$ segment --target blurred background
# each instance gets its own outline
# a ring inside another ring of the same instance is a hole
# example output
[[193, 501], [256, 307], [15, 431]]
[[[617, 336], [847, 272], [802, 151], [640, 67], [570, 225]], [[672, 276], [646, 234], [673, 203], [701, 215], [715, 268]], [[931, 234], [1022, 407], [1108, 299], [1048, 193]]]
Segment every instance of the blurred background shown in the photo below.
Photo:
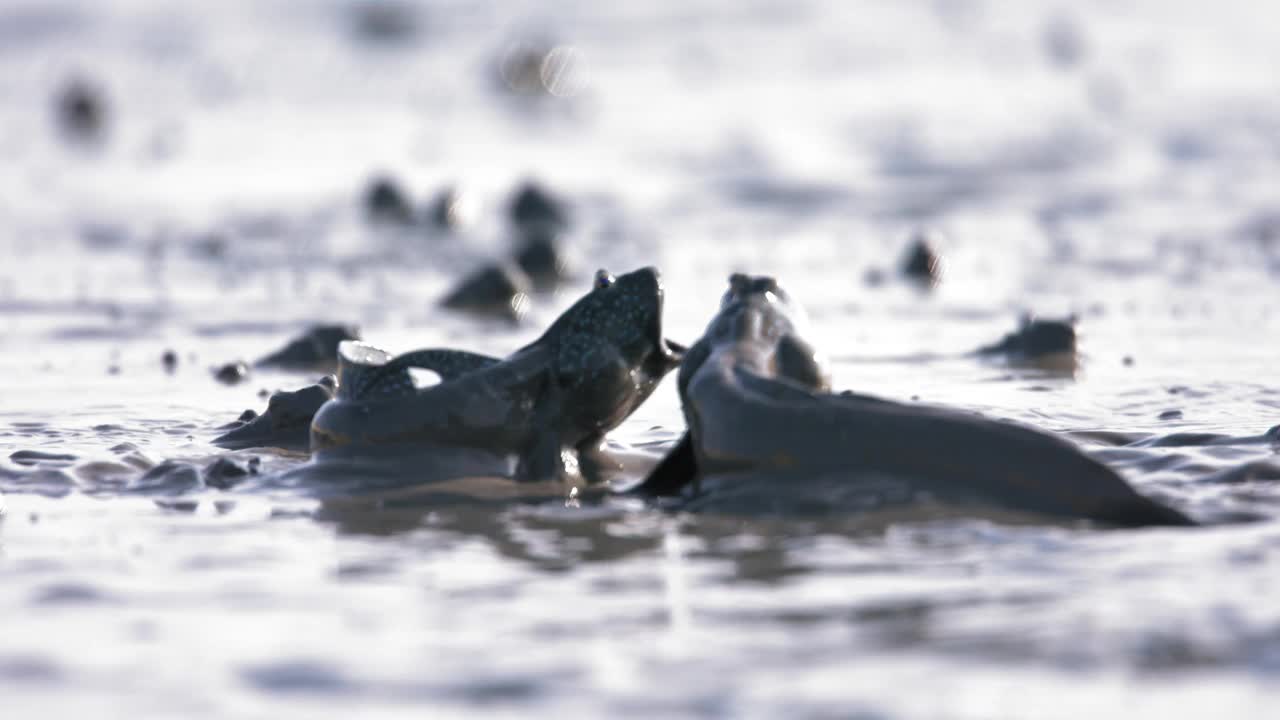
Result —
[[[412, 254], [429, 271], [444, 244], [500, 250], [502, 210], [517, 182], [532, 178], [586, 206], [572, 240], [586, 251], [585, 265], [662, 260], [666, 239], [716, 248], [683, 265], [705, 272], [736, 264], [838, 262], [852, 285], [876, 262], [891, 267], [905, 235], [924, 225], [945, 230], [960, 269], [951, 278], [983, 302], [1023, 292], [1020, 261], [1052, 262], [1081, 255], [1112, 268], [1198, 273], [1227, 240], [1245, 238], [1231, 253], [1257, 260], [1275, 237], [1276, 51], [1265, 12], [1252, 3], [1106, 1], [1066, 4], [951, 0], [841, 3], [697, 2], [605, 9], [593, 3], [460, 3], [365, 0], [177, 4], [156, 2], [9, 2], [0, 20], [3, 71], [4, 249], [29, 260], [5, 273], [3, 289], [14, 298], [195, 301], [282, 285], [255, 275], [281, 269], [258, 255], [272, 253], [356, 264], [380, 253]], [[358, 220], [360, 195], [375, 175], [393, 177], [417, 207], [448, 186], [467, 195], [463, 239], [381, 238]], [[438, 291], [429, 272], [411, 283], [388, 280], [389, 292]], [[223, 251], [222, 264], [185, 267], [195, 254]], [[73, 118], [77, 92], [92, 106], [82, 124]], [[973, 284], [975, 273], [998, 262], [1009, 266]], [[32, 255], [60, 258], [47, 271]]]
[[[1272, 356], [1254, 339], [1275, 326], [1274, 280], [1279, 267], [1277, 51], [1264, 12], [1250, 3], [1105, 1], [1069, 4], [952, 0], [840, 3], [699, 2], [606, 8], [591, 4], [345, 0], [191, 3], [9, 1], [0, 15], [0, 156], [4, 160], [0, 281], [5, 336], [15, 345], [76, 340], [76, 350], [7, 355], [15, 376], [50, 363], [153, 367], [163, 348], [197, 354], [203, 367], [260, 356], [307, 322], [355, 322], [392, 351], [441, 342], [503, 354], [545, 324], [589, 283], [592, 270], [657, 265], [666, 273], [672, 337], [697, 337], [730, 271], [766, 272], [799, 286], [842, 381], [841, 357], [896, 357], [967, 349], [1001, 336], [1022, 312], [1079, 317], [1097, 381], [1138, 357], [1165, 383], [1270, 372]], [[519, 258], [531, 233], [513, 212], [528, 184], [559, 213], [550, 231], [555, 273], [515, 303], [522, 323], [494, 325], [438, 307], [475, 272]], [[928, 292], [906, 289], [901, 277], [922, 237], [937, 261]], [[930, 374], [888, 391], [917, 395]]]

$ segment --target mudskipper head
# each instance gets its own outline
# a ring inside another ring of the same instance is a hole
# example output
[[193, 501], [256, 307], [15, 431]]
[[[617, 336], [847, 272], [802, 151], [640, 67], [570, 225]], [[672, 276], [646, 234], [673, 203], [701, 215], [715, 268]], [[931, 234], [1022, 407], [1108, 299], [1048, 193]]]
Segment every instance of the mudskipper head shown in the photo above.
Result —
[[683, 393], [689, 381], [717, 345], [734, 344], [740, 348], [737, 352], [750, 355], [775, 376], [792, 381], [812, 389], [825, 390], [829, 388], [829, 374], [822, 359], [802, 336], [808, 322], [804, 310], [779, 284], [775, 278], [734, 273], [730, 277], [717, 314], [710, 323], [702, 339], [691, 349], [680, 371], [679, 387]]
[[1059, 353], [1075, 353], [1077, 349], [1076, 316], [1073, 315], [1065, 319], [1043, 319], [1027, 314], [1022, 317], [1020, 327], [1015, 336], [1014, 349], [1027, 358], [1036, 358]]
[[328, 377], [329, 382], [323, 382], [294, 391], [280, 391], [270, 396], [267, 409], [264, 413], [235, 427], [212, 441], [215, 445], [229, 449], [238, 449], [254, 447], [275, 447], [306, 452], [310, 444], [310, 429], [313, 417], [321, 406], [333, 397], [332, 379]]
[[547, 342], [554, 350], [555, 382], [563, 395], [566, 418], [586, 432], [602, 432], [616, 426], [650, 395], [664, 375], [679, 364], [685, 348], [664, 339], [662, 325], [663, 289], [659, 272], [653, 268], [644, 268], [616, 277], [604, 270], [597, 272], [592, 290], [573, 305], [555, 322], [539, 342]]
[[804, 311], [779, 284], [775, 278], [770, 276], [753, 276], [742, 273], [735, 273], [729, 276], [727, 289], [722, 297], [718, 318], [738, 314], [748, 306], [754, 307], [765, 314], [774, 315], [794, 323], [804, 323]]

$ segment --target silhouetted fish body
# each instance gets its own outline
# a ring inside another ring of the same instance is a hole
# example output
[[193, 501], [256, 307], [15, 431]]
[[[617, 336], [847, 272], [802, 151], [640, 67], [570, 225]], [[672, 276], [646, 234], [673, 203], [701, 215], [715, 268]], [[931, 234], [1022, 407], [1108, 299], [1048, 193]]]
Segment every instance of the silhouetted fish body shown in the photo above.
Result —
[[[316, 414], [311, 430], [312, 450], [322, 453], [377, 453], [383, 448], [469, 448], [508, 458], [516, 479], [547, 480], [566, 473], [566, 456], [578, 462], [585, 476], [599, 470], [599, 449], [605, 433], [626, 419], [651, 393], [663, 376], [679, 363], [681, 347], [669, 345], [662, 335], [662, 286], [657, 272], [649, 267], [617, 277], [598, 275], [596, 287], [566, 311], [539, 339], [503, 359], [450, 350], [424, 350], [395, 357], [364, 343], [346, 342], [340, 348], [339, 394]], [[409, 371], [414, 368], [431, 370], [441, 377], [440, 384], [417, 388]]]
[[702, 338], [689, 349], [679, 374], [679, 387], [689, 432], [638, 489], [650, 495], [703, 495], [702, 506], [714, 506], [717, 492], [732, 493], [735, 482], [760, 481], [777, 496], [803, 491], [807, 482], [821, 478], [826, 494], [845, 477], [849, 486], [860, 478], [875, 478], [878, 485], [865, 499], [883, 501], [885, 480], [899, 489], [898, 500], [925, 496], [1065, 518], [1086, 519], [1117, 526], [1194, 525], [1185, 515], [1139, 494], [1118, 475], [1062, 438], [1023, 425], [945, 408], [895, 402], [853, 393], [831, 394], [821, 361], [799, 334], [803, 314], [772, 278], [735, 275], [716, 315]]

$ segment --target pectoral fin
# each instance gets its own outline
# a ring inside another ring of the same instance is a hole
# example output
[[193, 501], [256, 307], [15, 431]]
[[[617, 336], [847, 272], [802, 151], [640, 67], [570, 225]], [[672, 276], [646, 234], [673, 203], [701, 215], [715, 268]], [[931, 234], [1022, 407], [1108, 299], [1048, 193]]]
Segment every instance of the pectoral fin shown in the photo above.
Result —
[[563, 448], [558, 433], [547, 430], [537, 434], [532, 443], [520, 456], [514, 479], [520, 482], [539, 482], [559, 480], [564, 474]]
[[677, 443], [641, 483], [629, 492], [637, 494], [662, 497], [678, 495], [687, 486], [695, 481], [697, 473], [696, 459], [690, 433], [686, 432]]

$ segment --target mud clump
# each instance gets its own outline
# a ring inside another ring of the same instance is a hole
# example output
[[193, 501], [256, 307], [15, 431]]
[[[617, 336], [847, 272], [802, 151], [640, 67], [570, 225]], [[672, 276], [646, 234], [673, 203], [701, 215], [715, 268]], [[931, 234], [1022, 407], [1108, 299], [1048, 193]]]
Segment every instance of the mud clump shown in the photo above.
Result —
[[178, 495], [200, 489], [203, 485], [198, 470], [192, 464], [169, 460], [154, 467], [128, 486], [129, 491], [145, 494], [168, 495]]
[[55, 102], [55, 112], [58, 125], [64, 135], [73, 140], [89, 141], [98, 140], [104, 137], [106, 133], [109, 113], [105, 96], [99, 88], [82, 79], [74, 79], [64, 86], [57, 96]]
[[418, 10], [413, 4], [397, 0], [365, 0], [354, 5], [351, 14], [351, 22], [352, 30], [358, 38], [374, 43], [403, 43], [413, 40], [421, 31], [421, 20]]
[[34, 450], [20, 450], [10, 454], [9, 459], [16, 464], [23, 466], [63, 466], [71, 464], [77, 460], [78, 456], [71, 454], [50, 452]]
[[375, 177], [369, 184], [364, 195], [363, 205], [366, 216], [371, 222], [390, 225], [407, 225], [413, 222], [413, 210], [406, 194], [392, 177]]
[[521, 186], [513, 195], [509, 205], [509, 219], [521, 232], [527, 232], [541, 228], [563, 229], [568, 227], [570, 219], [569, 214], [563, 203], [538, 184], [531, 181]]
[[446, 186], [437, 193], [426, 209], [424, 220], [428, 227], [441, 232], [455, 232], [468, 222], [468, 199], [453, 186]]
[[208, 487], [221, 490], [228, 490], [243, 482], [252, 475], [256, 474], [259, 465], [257, 457], [251, 458], [248, 463], [243, 465], [229, 458], [224, 457], [217, 460], [206, 467], [203, 472], [204, 483]]
[[943, 272], [941, 257], [934, 247], [934, 243], [928, 235], [923, 233], [919, 233], [912, 238], [900, 264], [900, 273], [908, 279], [926, 288], [936, 287], [941, 281]]
[[212, 371], [214, 379], [221, 383], [228, 385], [237, 385], [247, 380], [250, 375], [250, 370], [248, 365], [240, 360], [236, 362], [228, 363], [220, 367], [216, 368]]
[[513, 322], [519, 321], [528, 310], [531, 281], [519, 268], [496, 263], [485, 266], [463, 279], [440, 303], [443, 307], [507, 320]]
[[535, 290], [546, 291], [554, 289], [568, 276], [568, 265], [559, 247], [557, 234], [548, 228], [543, 227], [532, 231], [526, 235], [514, 258], [516, 265], [529, 277]]
[[304, 333], [290, 341], [282, 348], [256, 361], [255, 366], [286, 370], [332, 372], [336, 369], [338, 344], [346, 340], [361, 340], [360, 329], [352, 325], [332, 324], [310, 326]]

